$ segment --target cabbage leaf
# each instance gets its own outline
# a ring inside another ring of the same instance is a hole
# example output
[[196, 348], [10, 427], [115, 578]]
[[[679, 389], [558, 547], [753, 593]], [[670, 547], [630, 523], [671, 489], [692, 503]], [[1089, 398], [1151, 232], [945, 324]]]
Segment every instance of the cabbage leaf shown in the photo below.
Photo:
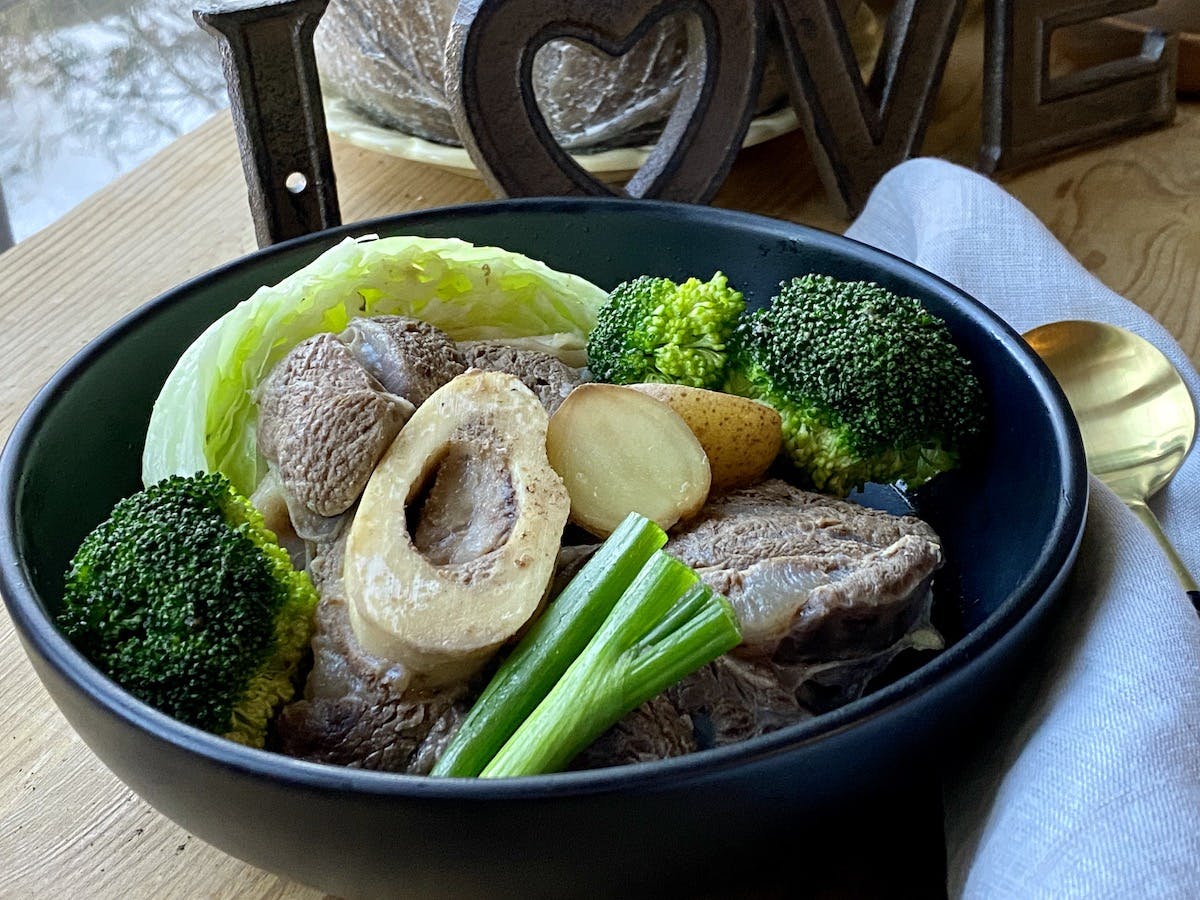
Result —
[[211, 325], [185, 352], [168, 377], [152, 411], [143, 456], [142, 478], [147, 486], [167, 476], [220, 471], [248, 496], [266, 469], [256, 450], [256, 406], [250, 393], [271, 368], [299, 342], [321, 332], [340, 332], [353, 317], [394, 314], [418, 317], [446, 331], [455, 340], [511, 339], [545, 336], [545, 342], [581, 350], [608, 294], [579, 276], [555, 271], [539, 261], [494, 247], [478, 247], [460, 240], [404, 236], [344, 241], [274, 286], [263, 287]]

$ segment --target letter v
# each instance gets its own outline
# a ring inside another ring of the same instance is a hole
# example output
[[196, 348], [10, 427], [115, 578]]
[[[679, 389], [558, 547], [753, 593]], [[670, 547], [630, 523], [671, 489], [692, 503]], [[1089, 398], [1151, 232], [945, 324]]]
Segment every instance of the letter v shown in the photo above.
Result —
[[780, 33], [793, 103], [828, 195], [845, 216], [860, 212], [871, 190], [885, 172], [920, 149], [926, 125], [962, 11], [963, 0], [897, 0], [890, 15], [870, 82], [864, 85], [836, 0], [772, 0], [774, 19]]

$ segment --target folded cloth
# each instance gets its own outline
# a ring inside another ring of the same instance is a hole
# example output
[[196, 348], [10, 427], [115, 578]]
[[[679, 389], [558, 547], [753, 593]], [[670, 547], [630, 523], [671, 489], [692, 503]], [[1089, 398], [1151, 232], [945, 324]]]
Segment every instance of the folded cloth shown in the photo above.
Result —
[[[945, 791], [949, 891], [953, 897], [1200, 897], [1200, 620], [1150, 534], [1106, 487], [1094, 478], [1084, 540], [1050, 637], [1053, 652], [1036, 661], [980, 753], [946, 776]], [[995, 184], [967, 170], [938, 160], [917, 159], [898, 166], [883, 179], [847, 235], [909, 260], [951, 282], [992, 309], [1020, 333], [1050, 320], [1099, 319], [1136, 331], [1162, 349], [1181, 372], [1194, 397], [1200, 397], [1200, 376], [1166, 330], [1147, 314], [1100, 283], [1067, 252], [1028, 210]], [[1186, 564], [1200, 577], [1200, 452], [1191, 454], [1173, 482], [1150, 504]]]

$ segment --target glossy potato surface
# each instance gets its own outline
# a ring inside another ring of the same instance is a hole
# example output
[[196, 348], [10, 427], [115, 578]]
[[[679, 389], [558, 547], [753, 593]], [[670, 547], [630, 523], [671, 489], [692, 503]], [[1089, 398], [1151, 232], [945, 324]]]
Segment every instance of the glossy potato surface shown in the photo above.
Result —
[[711, 481], [710, 466], [703, 447], [686, 423], [669, 405], [629, 387], [591, 383], [575, 388], [551, 418], [547, 435], [547, 454], [552, 466], [563, 479], [571, 499], [571, 520], [596, 536], [607, 537], [631, 512], [636, 511], [665, 529], [698, 512], [708, 497]]

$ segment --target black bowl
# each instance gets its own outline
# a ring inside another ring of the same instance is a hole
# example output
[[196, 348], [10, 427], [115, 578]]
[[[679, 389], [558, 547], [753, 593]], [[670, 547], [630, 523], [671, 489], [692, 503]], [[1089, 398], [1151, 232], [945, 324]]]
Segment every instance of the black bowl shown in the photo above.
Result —
[[[1017, 334], [981, 305], [942, 280], [886, 254], [840, 237], [769, 219], [714, 209], [617, 200], [532, 200], [501, 202], [411, 214], [324, 232], [250, 255], [162, 295], [87, 346], [50, 381], [21, 418], [3, 454], [0, 547], [3, 593], [22, 641], [41, 679], [77, 732], [113, 771], [154, 806], [206, 841], [254, 864], [343, 896], [438, 893], [558, 895], [581, 890], [621, 893], [690, 875], [703, 878], [771, 835], [809, 833], [819, 812], [908, 777], [913, 764], [937, 756], [964, 727], [984, 713], [1026, 655], [1039, 623], [1059, 594], [1082, 534], [1086, 500], [1085, 465], [1077, 429], [1059, 388]], [[812, 271], [847, 279], [868, 279], [921, 299], [944, 320], [980, 374], [990, 408], [990, 432], [960, 470], [940, 477], [912, 500], [941, 534], [959, 579], [937, 602], [955, 640], [946, 651], [888, 685], [836, 711], [742, 744], [651, 764], [510, 780], [449, 780], [376, 773], [311, 764], [243, 747], [181, 724], [136, 701], [92, 667], [60, 634], [51, 620], [68, 560], [85, 533], [105, 517], [115, 501], [139, 488], [140, 449], [153, 399], [175, 360], [204, 327], [262, 284], [275, 283], [348, 234], [453, 236], [522, 252], [607, 287], [644, 272], [680, 278], [721, 268], [752, 302], [765, 302], [782, 279]]]

